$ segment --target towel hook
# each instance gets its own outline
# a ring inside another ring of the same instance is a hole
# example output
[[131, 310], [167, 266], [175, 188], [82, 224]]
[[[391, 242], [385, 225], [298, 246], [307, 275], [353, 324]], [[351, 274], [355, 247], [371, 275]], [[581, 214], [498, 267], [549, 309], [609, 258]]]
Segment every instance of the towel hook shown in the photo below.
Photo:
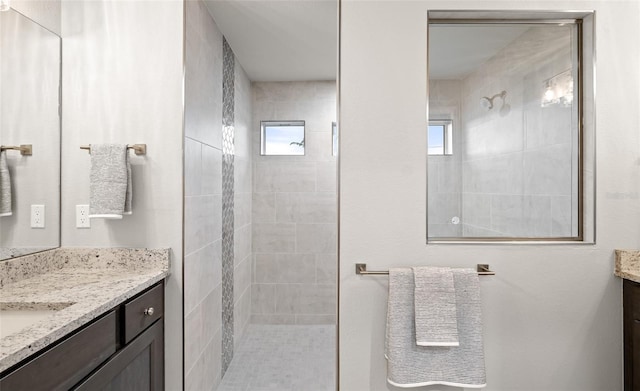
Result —
[[21, 155], [26, 156], [32, 156], [32, 144], [22, 144], [24, 145], [16, 146], [0, 146], [0, 151], [11, 150], [16, 150], [20, 151]]
[[[133, 149], [136, 155], [146, 155], [147, 149], [147, 148], [146, 144], [133, 144], [131, 145], [127, 145], [127, 149]], [[79, 147], [81, 148], [79, 149], [88, 150], [90, 153], [91, 147], [91, 145], [83, 145]]]

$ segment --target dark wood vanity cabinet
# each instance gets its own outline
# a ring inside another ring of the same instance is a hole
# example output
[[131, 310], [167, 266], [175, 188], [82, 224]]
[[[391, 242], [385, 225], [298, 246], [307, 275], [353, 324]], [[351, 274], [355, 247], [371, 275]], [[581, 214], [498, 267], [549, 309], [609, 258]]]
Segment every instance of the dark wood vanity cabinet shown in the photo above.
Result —
[[93, 391], [97, 390], [114, 391], [130, 391], [163, 390], [163, 322], [155, 322], [152, 326], [120, 351], [105, 364], [79, 384], [74, 390], [79, 391]]
[[160, 282], [97, 319], [53, 346], [2, 374], [0, 381], [0, 391], [27, 390], [31, 391], [70, 390], [147, 391], [164, 390], [164, 283]]
[[626, 279], [623, 282], [623, 300], [624, 314], [623, 318], [624, 328], [624, 391], [640, 391], [640, 284]]

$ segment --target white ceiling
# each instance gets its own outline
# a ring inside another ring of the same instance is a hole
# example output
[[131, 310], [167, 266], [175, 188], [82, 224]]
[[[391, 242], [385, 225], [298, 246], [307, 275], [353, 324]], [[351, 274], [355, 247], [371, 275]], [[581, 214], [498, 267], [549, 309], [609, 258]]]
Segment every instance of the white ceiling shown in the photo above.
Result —
[[[335, 80], [337, 72], [337, 0], [204, 0], [217, 25], [231, 46], [239, 61], [252, 81], [278, 81]], [[524, 25], [502, 25], [499, 29], [489, 26], [431, 25], [429, 35], [429, 78], [434, 79], [459, 79], [468, 75], [529, 28]]]
[[337, 0], [205, 0], [206, 5], [213, 17], [218, 27], [226, 38], [239, 61], [252, 81], [290, 81], [313, 80], [335, 80], [337, 72]]
[[457, 25], [432, 25], [429, 29], [429, 79], [461, 79], [470, 74], [481, 65], [494, 56], [502, 49], [528, 29], [531, 25], [501, 25], [499, 29], [494, 26], [482, 25], [465, 26]]

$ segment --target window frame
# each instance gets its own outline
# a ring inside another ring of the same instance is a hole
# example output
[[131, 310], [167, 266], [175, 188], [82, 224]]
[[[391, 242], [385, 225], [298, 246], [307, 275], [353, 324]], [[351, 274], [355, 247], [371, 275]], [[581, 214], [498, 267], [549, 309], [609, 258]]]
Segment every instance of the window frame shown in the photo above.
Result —
[[[453, 120], [449, 119], [431, 119], [428, 121], [427, 136], [427, 152], [428, 156], [453, 156]], [[429, 146], [428, 142], [429, 138], [429, 126], [443, 126], [443, 147], [442, 149], [443, 153], [433, 153], [433, 154], [429, 152]]]
[[[260, 156], [306, 156], [306, 146], [304, 142], [306, 138], [306, 124], [304, 120], [264, 120], [260, 122]], [[294, 126], [303, 128], [303, 146], [302, 144], [303, 154], [298, 154], [266, 153], [267, 142], [266, 137], [266, 131], [268, 127], [278, 127], [278, 126], [282, 127], [287, 126]]]

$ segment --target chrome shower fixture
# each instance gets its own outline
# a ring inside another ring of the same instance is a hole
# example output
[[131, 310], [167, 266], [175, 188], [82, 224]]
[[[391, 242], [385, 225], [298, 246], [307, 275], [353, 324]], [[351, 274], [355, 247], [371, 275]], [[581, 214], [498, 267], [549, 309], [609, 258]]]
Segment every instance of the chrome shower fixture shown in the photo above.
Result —
[[498, 97], [502, 98], [502, 105], [504, 108], [505, 104], [505, 100], [507, 93], [507, 92], [503, 90], [502, 92], [496, 94], [491, 97], [483, 96], [481, 99], [481, 106], [486, 109], [489, 110], [493, 109], [494, 105], [494, 99]]

